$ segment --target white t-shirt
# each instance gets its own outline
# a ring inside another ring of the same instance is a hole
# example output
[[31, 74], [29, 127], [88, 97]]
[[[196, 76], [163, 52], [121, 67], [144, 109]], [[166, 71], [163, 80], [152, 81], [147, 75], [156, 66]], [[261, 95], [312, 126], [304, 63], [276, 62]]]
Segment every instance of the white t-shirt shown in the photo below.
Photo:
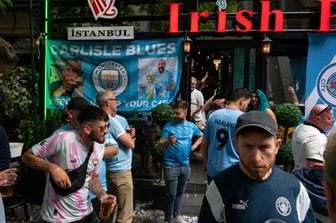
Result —
[[317, 128], [313, 126], [306, 123], [298, 125], [293, 134], [292, 143], [293, 154], [296, 168], [307, 167], [306, 163], [306, 159], [313, 159], [324, 162], [323, 154], [324, 152], [327, 141], [326, 135]]
[[[94, 148], [89, 160], [86, 178], [84, 185], [81, 189], [66, 196], [61, 196], [56, 193], [49, 179], [49, 173], [47, 177], [42, 209], [42, 217], [45, 221], [58, 223], [78, 221], [91, 213], [93, 210], [91, 202], [88, 197], [89, 192], [88, 187], [89, 182], [93, 175], [98, 175], [99, 171], [99, 166], [104, 154], [104, 145], [95, 142], [93, 148]], [[85, 161], [89, 148], [81, 143], [80, 137], [77, 131], [66, 131], [54, 135], [36, 145], [32, 149], [33, 153], [38, 156], [49, 160], [64, 169], [73, 169], [78, 167]]]
[[[196, 108], [201, 106], [202, 107], [204, 106], [204, 98], [202, 93], [196, 89], [194, 89], [191, 93], [191, 111], [195, 110]], [[201, 108], [201, 110], [197, 112], [193, 115], [193, 119], [196, 121], [203, 121], [203, 123], [205, 122], [205, 118], [203, 112], [203, 111]]]

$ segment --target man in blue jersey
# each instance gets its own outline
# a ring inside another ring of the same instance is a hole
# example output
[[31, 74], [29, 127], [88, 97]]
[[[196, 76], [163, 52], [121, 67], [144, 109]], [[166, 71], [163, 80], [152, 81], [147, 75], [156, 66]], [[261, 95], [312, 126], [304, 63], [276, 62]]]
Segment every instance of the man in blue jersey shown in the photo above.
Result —
[[[187, 101], [175, 101], [172, 105], [174, 112], [174, 120], [166, 124], [161, 135], [160, 144], [164, 150], [165, 179], [166, 189], [166, 194], [165, 222], [171, 222], [173, 214], [178, 223], [184, 222], [181, 215], [184, 191], [191, 173], [189, 163], [189, 156], [192, 150], [195, 150], [200, 144], [202, 140], [202, 133], [196, 125], [186, 120], [187, 112], [189, 107]], [[192, 145], [192, 141], [195, 136], [195, 141]]]
[[198, 222], [201, 223], [224, 222], [231, 223], [254, 222], [258, 223], [269, 222], [270, 219], [277, 219], [277, 222], [316, 222], [311, 206], [311, 202], [304, 186], [298, 179], [274, 166], [275, 158], [281, 144], [281, 140], [276, 138], [277, 130], [277, 124], [270, 116], [263, 112], [257, 111], [251, 111], [240, 116], [235, 127], [235, 135], [234, 140], [240, 160], [240, 163], [226, 169], [214, 177], [207, 189], [200, 212]]
[[210, 115], [206, 125], [204, 133], [204, 137], [201, 145], [201, 149], [204, 160], [205, 167], [207, 170], [208, 180], [209, 184], [211, 179], [223, 170], [239, 162], [239, 158], [235, 147], [233, 142], [234, 130], [238, 117], [246, 110], [248, 105], [250, 101], [250, 94], [247, 88], [238, 88], [233, 91], [232, 96], [225, 108], [218, 110], [214, 112]]
[[117, 99], [114, 93], [108, 90], [102, 90], [96, 94], [96, 102], [109, 116], [109, 133], [113, 139], [117, 142], [118, 154], [111, 158], [105, 159], [107, 172], [108, 186], [108, 192], [114, 194], [118, 199], [116, 218], [116, 223], [131, 223], [133, 218], [133, 186], [131, 169], [132, 159], [132, 151], [135, 147], [135, 132], [134, 128], [129, 128], [127, 120], [123, 117], [116, 114], [117, 108]]

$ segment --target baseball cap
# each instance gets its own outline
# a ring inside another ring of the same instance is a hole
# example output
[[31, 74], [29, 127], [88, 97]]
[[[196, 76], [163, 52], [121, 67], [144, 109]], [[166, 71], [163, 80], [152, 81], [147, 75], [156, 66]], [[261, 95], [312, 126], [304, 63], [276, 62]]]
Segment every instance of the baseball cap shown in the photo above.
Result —
[[235, 130], [235, 134], [236, 134], [243, 129], [247, 127], [257, 127], [262, 129], [275, 136], [277, 133], [277, 125], [273, 118], [265, 112], [257, 111], [251, 111], [246, 113], [245, 113], [240, 116], [238, 118]]
[[67, 106], [68, 110], [75, 110], [80, 111], [89, 106], [90, 106], [90, 103], [85, 100], [84, 98], [80, 97], [72, 97]]

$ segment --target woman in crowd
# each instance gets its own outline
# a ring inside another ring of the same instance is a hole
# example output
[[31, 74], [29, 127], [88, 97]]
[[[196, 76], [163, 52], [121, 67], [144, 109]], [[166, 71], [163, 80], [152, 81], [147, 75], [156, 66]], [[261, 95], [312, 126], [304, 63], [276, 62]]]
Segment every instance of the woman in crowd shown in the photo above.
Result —
[[251, 92], [251, 99], [250, 104], [248, 110], [249, 111], [255, 110], [256, 111], [263, 111], [270, 115], [276, 122], [276, 116], [272, 110], [271, 111], [270, 105], [268, 101], [267, 97], [264, 92], [258, 89], [256, 89]]

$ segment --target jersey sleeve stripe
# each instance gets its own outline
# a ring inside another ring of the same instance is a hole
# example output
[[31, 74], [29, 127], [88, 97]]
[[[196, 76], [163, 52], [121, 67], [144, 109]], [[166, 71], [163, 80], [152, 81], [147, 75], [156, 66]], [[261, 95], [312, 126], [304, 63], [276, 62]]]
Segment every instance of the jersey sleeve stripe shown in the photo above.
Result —
[[300, 191], [297, 198], [296, 205], [298, 216], [299, 222], [303, 222], [305, 218], [309, 208], [310, 208], [310, 204], [311, 202], [309, 198], [308, 194], [305, 188], [301, 182], [300, 183]]
[[217, 222], [226, 222], [225, 211], [225, 206], [222, 199], [221, 195], [214, 181], [212, 181], [208, 187], [206, 193], [206, 198], [208, 202], [212, 213]]

